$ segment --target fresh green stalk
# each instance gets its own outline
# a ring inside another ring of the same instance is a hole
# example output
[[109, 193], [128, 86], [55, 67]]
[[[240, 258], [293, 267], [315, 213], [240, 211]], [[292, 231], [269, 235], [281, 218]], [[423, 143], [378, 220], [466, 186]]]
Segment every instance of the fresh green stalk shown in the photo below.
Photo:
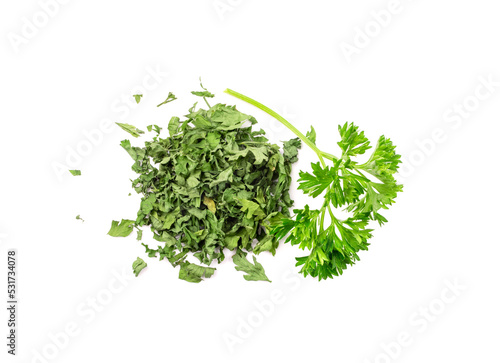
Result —
[[272, 116], [279, 121], [289, 129], [306, 144], [316, 153], [322, 165], [326, 166], [324, 161], [323, 156], [329, 159], [334, 161], [338, 160], [335, 156], [323, 152], [303, 134], [289, 122], [280, 115], [266, 106], [258, 102], [251, 98], [230, 89], [226, 89], [224, 92], [248, 103], [258, 108]]
[[[328, 153], [322, 151], [302, 133], [283, 117], [277, 113], [261, 103], [249, 97], [230, 89], [226, 89], [224, 92], [248, 103], [258, 108], [267, 113], [279, 121], [289, 129], [316, 153], [322, 166], [326, 168], [326, 164], [324, 158], [334, 161], [334, 162], [338, 160], [335, 156]], [[326, 211], [325, 206], [323, 206], [321, 212], [321, 216], [320, 231], [323, 231], [325, 213]], [[325, 203], [330, 215], [332, 219], [335, 219], [333, 213], [329, 204]]]

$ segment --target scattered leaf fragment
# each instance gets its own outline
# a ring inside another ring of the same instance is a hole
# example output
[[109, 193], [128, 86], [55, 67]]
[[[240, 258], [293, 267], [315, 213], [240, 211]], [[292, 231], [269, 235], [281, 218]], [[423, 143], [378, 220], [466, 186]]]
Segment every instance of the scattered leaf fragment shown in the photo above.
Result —
[[171, 92], [170, 91], [166, 99], [161, 103], [156, 106], [159, 107], [163, 105], [173, 101], [177, 99], [175, 95]]
[[132, 266], [135, 276], [137, 277], [142, 270], [147, 267], [147, 263], [145, 261], [138, 257], [136, 261], [134, 261]]
[[257, 262], [255, 256], [251, 256], [253, 257], [254, 264], [250, 263], [246, 258], [246, 253], [239, 250], [232, 257], [235, 264], [235, 269], [238, 271], [242, 271], [246, 273], [243, 277], [248, 281], [266, 281], [271, 282], [265, 274], [265, 272], [261, 264]]
[[196, 283], [203, 281], [203, 278], [210, 278], [214, 273], [216, 269], [215, 268], [205, 267], [194, 264], [188, 262], [184, 262], [180, 264], [179, 278], [186, 281]]
[[141, 100], [141, 98], [144, 96], [141, 94], [137, 94], [133, 95], [133, 96], [137, 104], [139, 104]]
[[203, 202], [211, 212], [215, 214], [216, 210], [215, 201], [214, 203], [213, 199], [209, 198], [206, 196], [204, 196]]
[[123, 123], [120, 123], [116, 122], [116, 124], [122, 128], [125, 131], [129, 133], [136, 138], [140, 136], [140, 134], [144, 134], [144, 131], [141, 130], [132, 125]]
[[108, 233], [108, 235], [115, 237], [126, 237], [131, 234], [132, 231], [135, 223], [136, 222], [132, 220], [122, 219], [121, 222], [116, 221], [112, 221], [112, 224], [110, 229]]

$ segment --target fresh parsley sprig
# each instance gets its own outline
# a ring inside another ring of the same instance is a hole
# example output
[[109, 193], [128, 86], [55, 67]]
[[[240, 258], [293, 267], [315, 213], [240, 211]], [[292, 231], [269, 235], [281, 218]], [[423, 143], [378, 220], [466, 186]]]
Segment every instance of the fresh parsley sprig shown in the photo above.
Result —
[[[284, 118], [266, 106], [228, 88], [225, 92], [262, 110], [275, 118], [287, 127], [317, 154], [319, 162], [311, 164], [312, 172], [299, 172], [299, 189], [314, 198], [321, 195], [325, 198], [320, 210], [311, 210], [308, 205], [301, 209], [294, 209], [294, 218], [284, 218], [272, 227], [271, 231], [276, 237], [299, 247], [310, 251], [310, 255], [297, 258], [297, 266], [302, 266], [301, 273], [305, 276], [310, 275], [321, 280], [341, 275], [345, 269], [359, 260], [358, 251], [367, 250], [373, 230], [367, 227], [371, 219], [376, 221], [381, 225], [388, 221], [380, 213], [382, 209], [387, 209], [394, 202], [398, 192], [402, 192], [402, 185], [396, 183], [394, 176], [401, 161], [391, 140], [381, 135], [372, 154], [367, 162], [360, 164], [354, 159], [371, 148], [370, 143], [361, 130], [351, 122], [338, 127], [340, 138], [338, 144], [342, 152], [340, 157], [321, 151], [316, 145], [316, 133], [313, 127], [305, 136]], [[335, 208], [342, 208], [352, 214], [349, 218], [341, 219], [334, 214]], [[327, 214], [330, 220], [329, 226], [325, 220]], [[327, 166], [327, 160], [333, 164]]]

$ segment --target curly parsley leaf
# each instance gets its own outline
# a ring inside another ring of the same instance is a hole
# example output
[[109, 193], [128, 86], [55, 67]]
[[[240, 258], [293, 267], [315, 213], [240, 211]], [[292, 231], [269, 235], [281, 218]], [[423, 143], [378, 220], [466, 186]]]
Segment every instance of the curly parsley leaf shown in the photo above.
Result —
[[342, 126], [338, 126], [339, 133], [341, 137], [341, 141], [338, 142], [338, 144], [342, 150], [343, 154], [347, 156], [352, 156], [364, 154], [367, 149], [371, 148], [369, 141], [364, 135], [364, 131], [358, 132], [359, 128], [352, 123], [346, 123]]

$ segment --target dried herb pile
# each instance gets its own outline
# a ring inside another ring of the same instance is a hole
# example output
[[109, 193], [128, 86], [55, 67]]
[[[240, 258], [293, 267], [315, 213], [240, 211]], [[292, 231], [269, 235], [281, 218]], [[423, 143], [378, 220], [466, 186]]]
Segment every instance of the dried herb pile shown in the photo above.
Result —
[[[133, 146], [129, 140], [122, 140], [121, 145], [133, 159], [132, 170], [138, 174], [131, 186], [143, 197], [135, 220], [125, 219], [120, 222], [114, 221], [108, 234], [112, 236], [129, 236], [136, 227], [138, 240], [142, 240], [142, 227], [150, 227], [155, 240], [143, 243], [149, 256], [167, 260], [175, 267], [180, 265], [179, 278], [191, 282], [199, 282], [214, 275], [214, 261], [220, 263], [229, 252], [232, 256], [237, 270], [245, 272], [244, 279], [269, 281], [262, 267], [253, 256], [253, 264], [246, 259], [247, 253], [258, 254], [267, 250], [274, 255], [279, 242], [276, 236], [270, 233], [271, 226], [290, 216], [289, 209], [293, 203], [289, 196], [291, 165], [296, 161], [301, 142], [298, 138], [284, 142], [283, 148], [268, 141], [263, 130], [254, 130], [255, 118], [240, 112], [234, 107], [221, 104], [210, 106], [207, 99], [215, 96], [204, 89], [192, 94], [204, 98], [208, 109], [198, 108], [196, 103], [183, 118], [172, 117], [167, 126], [167, 136], [159, 125], [148, 126], [148, 131], [157, 134], [140, 147]], [[131, 125], [118, 125], [135, 137], [143, 136], [144, 132]], [[177, 99], [172, 93], [160, 106]], [[188, 262], [187, 256], [195, 256], [197, 263]]]

